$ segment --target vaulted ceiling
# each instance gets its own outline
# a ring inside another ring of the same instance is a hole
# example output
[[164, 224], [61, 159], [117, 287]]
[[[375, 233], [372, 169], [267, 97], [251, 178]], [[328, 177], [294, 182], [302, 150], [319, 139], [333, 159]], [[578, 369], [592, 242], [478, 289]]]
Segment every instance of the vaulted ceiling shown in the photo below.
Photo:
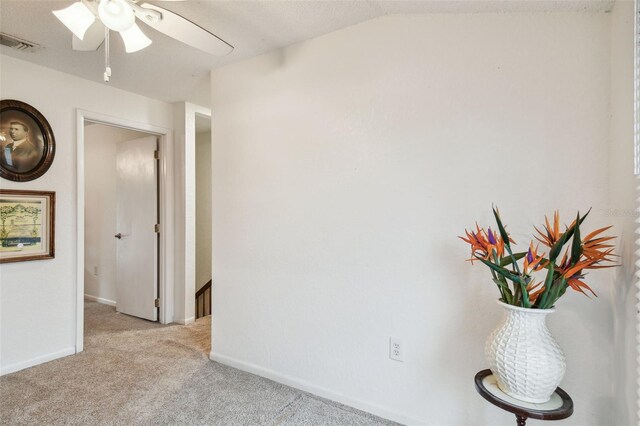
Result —
[[[181, 15], [215, 34], [235, 47], [232, 53], [224, 57], [214, 57], [176, 41], [141, 24], [142, 30], [154, 41], [151, 46], [139, 52], [127, 54], [119, 37], [112, 37], [111, 50], [112, 86], [167, 102], [188, 101], [205, 106], [209, 105], [209, 70], [271, 51], [377, 17], [393, 14], [521, 12], [529, 11], [552, 12], [576, 11], [594, 13], [608, 12], [613, 6], [613, 0], [554, 0], [514, 0], [492, 1], [477, 0], [421, 1], [373, 1], [363, 0], [319, 1], [309, 0], [287, 1], [149, 1]], [[36, 0], [0, 0], [0, 31], [41, 45], [41, 49], [32, 53], [0, 46], [0, 53], [101, 83], [104, 69], [104, 50], [102, 46], [96, 52], [77, 52], [71, 50], [71, 34], [50, 12], [71, 5], [74, 0], [58, 1]]]

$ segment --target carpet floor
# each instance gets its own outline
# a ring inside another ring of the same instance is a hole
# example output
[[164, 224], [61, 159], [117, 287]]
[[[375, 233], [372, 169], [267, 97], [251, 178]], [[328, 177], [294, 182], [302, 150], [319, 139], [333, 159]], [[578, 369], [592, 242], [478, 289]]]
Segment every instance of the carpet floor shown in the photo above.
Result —
[[0, 377], [0, 425], [275, 425], [390, 425], [395, 424], [364, 412], [329, 401], [281, 384], [209, 360], [210, 344], [210, 315], [188, 326], [163, 325], [116, 313], [113, 307], [85, 301], [85, 350], [81, 353]]

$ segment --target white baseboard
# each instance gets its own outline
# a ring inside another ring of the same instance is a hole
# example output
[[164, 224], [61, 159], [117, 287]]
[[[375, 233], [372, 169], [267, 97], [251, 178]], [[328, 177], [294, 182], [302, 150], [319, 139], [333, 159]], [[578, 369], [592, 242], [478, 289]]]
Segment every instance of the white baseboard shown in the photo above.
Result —
[[84, 294], [84, 298], [87, 300], [91, 301], [112, 306], [116, 306], [116, 302], [114, 301], [98, 297], [92, 295]]
[[303, 380], [279, 373], [275, 371], [229, 357], [211, 352], [209, 358], [214, 361], [248, 372], [267, 378], [272, 380], [316, 395], [378, 416], [389, 420], [408, 425], [424, 425], [428, 423], [408, 417], [389, 408], [350, 397], [334, 391]]
[[15, 372], [47, 362], [70, 355], [77, 353], [74, 347], [70, 347], [61, 351], [56, 352], [45, 355], [38, 357], [25, 361], [1, 367], [0, 370], [0, 376]]
[[177, 319], [173, 322], [183, 325], [187, 325], [191, 324], [195, 322], [195, 317], [188, 317], [190, 318], [182, 319]]

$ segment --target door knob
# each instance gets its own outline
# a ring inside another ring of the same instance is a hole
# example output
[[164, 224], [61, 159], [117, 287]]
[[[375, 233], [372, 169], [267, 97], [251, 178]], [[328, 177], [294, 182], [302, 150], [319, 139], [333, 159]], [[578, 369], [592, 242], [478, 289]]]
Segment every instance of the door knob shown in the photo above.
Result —
[[121, 239], [122, 238], [122, 234], [121, 233], [117, 233], [114, 237], [118, 239]]

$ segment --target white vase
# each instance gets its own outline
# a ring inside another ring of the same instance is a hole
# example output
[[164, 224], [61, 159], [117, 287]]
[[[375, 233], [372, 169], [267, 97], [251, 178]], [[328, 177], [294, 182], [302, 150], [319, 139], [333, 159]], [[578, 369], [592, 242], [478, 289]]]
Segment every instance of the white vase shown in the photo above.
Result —
[[523, 401], [534, 403], [543, 403], [548, 401], [563, 377], [566, 369], [566, 363], [564, 353], [550, 333], [546, 324], [546, 316], [556, 310], [552, 309], [531, 309], [518, 307], [498, 302], [505, 310], [504, 318], [487, 340], [485, 346], [485, 355], [490, 368], [497, 380], [498, 388], [510, 396]]

